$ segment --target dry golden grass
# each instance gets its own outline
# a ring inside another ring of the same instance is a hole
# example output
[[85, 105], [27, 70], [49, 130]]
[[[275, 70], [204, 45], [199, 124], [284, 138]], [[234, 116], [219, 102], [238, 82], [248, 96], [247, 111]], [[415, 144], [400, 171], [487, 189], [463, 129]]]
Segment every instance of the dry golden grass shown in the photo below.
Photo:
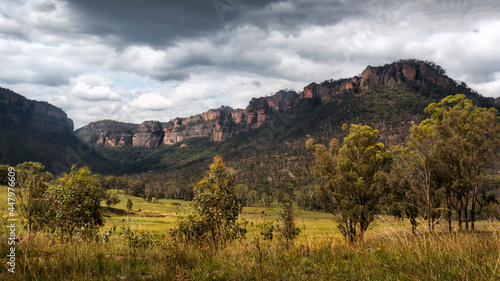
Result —
[[[170, 227], [175, 226], [174, 213], [186, 210], [177, 208], [177, 200], [163, 200], [156, 204], [148, 203], [139, 198], [132, 198], [143, 211], [128, 216], [106, 211], [107, 221], [103, 230], [115, 225], [118, 229], [110, 235], [109, 242], [61, 242], [59, 238], [43, 233], [29, 237], [19, 228], [19, 235], [24, 238], [16, 247], [16, 274], [8, 274], [6, 262], [9, 249], [3, 224], [0, 234], [0, 261], [1, 267], [0, 280], [500, 280], [500, 223], [478, 222], [476, 232], [458, 232], [448, 233], [438, 226], [432, 234], [420, 225], [417, 235], [410, 234], [408, 221], [396, 221], [390, 216], [380, 216], [366, 234], [364, 241], [353, 244], [345, 243], [330, 215], [325, 213], [302, 211], [296, 221], [303, 231], [293, 246], [287, 248], [277, 240], [265, 241], [260, 234], [260, 230], [256, 225], [266, 220], [276, 220], [279, 209], [244, 208], [242, 216], [249, 221], [247, 238], [242, 241], [237, 241], [216, 252], [208, 245], [188, 245], [176, 242], [168, 235]], [[133, 229], [139, 235], [150, 232], [154, 241], [141, 247], [131, 247], [122, 234], [122, 227]], [[0, 201], [6, 195], [0, 187]]]

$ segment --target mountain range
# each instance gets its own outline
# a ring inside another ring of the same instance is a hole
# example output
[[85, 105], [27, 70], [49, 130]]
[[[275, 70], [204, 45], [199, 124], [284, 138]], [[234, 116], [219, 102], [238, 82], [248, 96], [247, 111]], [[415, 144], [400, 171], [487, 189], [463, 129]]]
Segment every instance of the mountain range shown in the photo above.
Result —
[[285, 165], [286, 174], [296, 177], [289, 167], [296, 164], [293, 159], [304, 152], [301, 146], [305, 139], [312, 136], [321, 141], [327, 141], [330, 137], [343, 137], [341, 126], [345, 123], [362, 123], [370, 125], [381, 132], [382, 139], [389, 146], [403, 142], [409, 134], [409, 128], [426, 117], [422, 110], [430, 103], [437, 101], [450, 94], [464, 93], [479, 106], [500, 108], [500, 99], [486, 98], [476, 93], [463, 82], [458, 82], [448, 77], [443, 69], [431, 62], [408, 59], [377, 67], [368, 66], [360, 75], [348, 79], [332, 80], [306, 85], [301, 93], [282, 90], [271, 96], [252, 98], [245, 109], [235, 109], [225, 106], [186, 118], [176, 118], [170, 121], [146, 121], [141, 124], [124, 123], [110, 120], [97, 121], [73, 131], [73, 123], [63, 110], [45, 102], [31, 101], [7, 89], [0, 88], [0, 129], [2, 133], [0, 139], [0, 159], [2, 163], [14, 164], [25, 161], [40, 161], [55, 172], [65, 171], [73, 164], [81, 165], [86, 164], [101, 173], [128, 173], [150, 171], [172, 171], [209, 161], [215, 154], [223, 154], [238, 165], [253, 165], [241, 160], [251, 154], [256, 162], [260, 155], [286, 153], [289, 163]]
[[259, 128], [271, 122], [277, 113], [291, 113], [295, 110], [303, 99], [317, 99], [326, 102], [332, 99], [341, 92], [348, 92], [355, 93], [381, 86], [388, 86], [398, 84], [410, 84], [424, 88], [428, 86], [439, 86], [445, 89], [458, 87], [456, 82], [444, 74], [444, 70], [430, 62], [425, 62], [414, 60], [406, 60], [379, 67], [368, 66], [361, 75], [348, 79], [326, 81], [320, 84], [312, 83], [305, 87], [302, 93], [282, 90], [270, 97], [253, 98], [245, 109], [235, 109], [225, 106], [186, 118], [177, 118], [169, 122], [151, 121], [146, 121], [141, 124], [134, 124], [124, 123], [108, 120], [94, 122], [76, 130], [76, 134], [87, 143], [94, 145], [102, 145], [110, 147], [136, 146], [155, 147], [163, 145], [171, 145], [187, 139], [204, 137], [216, 142], [222, 142], [241, 132], [246, 132]]

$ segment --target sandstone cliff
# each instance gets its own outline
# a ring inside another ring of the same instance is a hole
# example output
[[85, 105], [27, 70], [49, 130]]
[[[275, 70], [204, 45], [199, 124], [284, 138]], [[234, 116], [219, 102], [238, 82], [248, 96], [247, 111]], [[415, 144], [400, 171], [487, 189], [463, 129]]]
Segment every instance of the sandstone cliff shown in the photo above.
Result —
[[19, 130], [18, 129], [22, 128], [31, 132], [34, 131], [41, 131], [49, 133], [68, 133], [73, 131], [73, 121], [67, 117], [66, 113], [61, 109], [46, 102], [40, 102], [26, 99], [26, 98], [7, 89], [0, 88], [0, 123], [2, 128], [8, 130], [7, 128]]
[[173, 144], [189, 138], [198, 137], [205, 137], [217, 142], [223, 141], [242, 131], [244, 116], [243, 110], [224, 106], [217, 109], [213, 109], [201, 114], [185, 118], [177, 118], [172, 121], [162, 124], [163, 126], [164, 136], [162, 144], [167, 145]]
[[453, 80], [446, 76], [443, 69], [431, 62], [426, 62], [415, 60], [403, 60], [383, 66], [377, 67], [368, 66], [360, 75], [349, 79], [333, 80], [326, 81], [320, 84], [312, 83], [304, 88], [300, 95], [293, 91], [280, 91], [271, 96], [251, 99], [245, 110], [223, 106], [217, 109], [213, 109], [201, 114], [185, 118], [177, 118], [169, 122], [147, 121], [140, 125], [124, 124], [113, 126], [107, 121], [92, 123], [76, 131], [77, 135], [88, 143], [116, 147], [133, 145], [137, 146], [156, 147], [160, 145], [171, 145], [190, 138], [204, 137], [217, 142], [224, 141], [243, 131], [247, 132], [261, 127], [273, 121], [278, 113], [287, 113], [292, 112], [301, 99], [311, 99], [318, 98], [326, 102], [341, 91], [356, 92], [383, 85], [390, 85], [400, 83], [407, 83], [425, 87], [429, 85], [436, 85], [446, 88], [456, 84]]
[[136, 146], [155, 147], [162, 145], [171, 145], [190, 138], [206, 138], [216, 142], [224, 141], [241, 132], [261, 127], [272, 119], [274, 112], [284, 112], [292, 110], [294, 103], [298, 98], [298, 94], [292, 91], [280, 91], [272, 96], [252, 99], [246, 109], [235, 109], [225, 106], [186, 118], [177, 118], [168, 122], [146, 121], [139, 125], [106, 120], [91, 123], [75, 131], [78, 136], [86, 142], [95, 145], [103, 145], [111, 147]]
[[300, 98], [319, 98], [322, 100], [327, 100], [337, 93], [344, 91], [357, 91], [364, 90], [383, 85], [391, 85], [399, 83], [403, 83], [414, 84], [423, 87], [430, 85], [437, 85], [446, 88], [456, 84], [453, 80], [445, 75], [442, 68], [430, 62], [426, 62], [415, 60], [402, 60], [386, 65], [377, 67], [367, 66], [360, 76], [356, 76], [352, 78], [333, 81], [334, 80], [326, 81], [320, 84], [312, 83], [304, 88], [304, 91], [300, 94]]
[[98, 145], [103, 145], [111, 147], [135, 146], [156, 147], [162, 145], [171, 145], [186, 139], [197, 137], [206, 137], [213, 141], [223, 141], [244, 130], [243, 129], [244, 111], [240, 109], [234, 109], [224, 106], [218, 109], [213, 109], [201, 114], [185, 118], [177, 118], [169, 122], [150, 121], [146, 121], [139, 125], [118, 122], [108, 120], [95, 122], [85, 126], [74, 132], [83, 140], [91, 144]]
[[113, 147], [117, 147], [128, 146], [132, 145], [133, 141], [133, 136], [134, 132], [138, 129], [139, 125], [135, 124], [125, 123], [109, 120], [104, 120], [102, 121], [94, 122], [87, 125], [75, 131], [81, 139], [88, 143], [108, 146]]

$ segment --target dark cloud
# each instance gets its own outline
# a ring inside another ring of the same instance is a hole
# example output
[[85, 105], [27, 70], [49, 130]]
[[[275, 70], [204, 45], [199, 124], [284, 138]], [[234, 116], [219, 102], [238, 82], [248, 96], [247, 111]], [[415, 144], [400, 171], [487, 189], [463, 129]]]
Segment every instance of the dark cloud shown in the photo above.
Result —
[[55, 2], [43, 1], [45, 2], [39, 2], [35, 3], [34, 8], [35, 11], [46, 12], [46, 13], [51, 12], [56, 10], [57, 6]]
[[0, 8], [0, 65], [7, 66], [0, 70], [0, 84], [32, 98], [41, 97], [67, 110], [77, 126], [100, 119], [113, 119], [129, 122], [139, 122], [150, 119], [162, 120], [193, 115], [223, 104], [244, 108], [251, 97], [263, 96], [285, 88], [300, 89], [309, 83], [358, 75], [368, 65], [383, 65], [402, 58], [414, 58], [433, 61], [445, 68], [452, 78], [462, 80], [482, 94], [498, 96], [500, 92], [500, 34], [500, 7], [496, 0], [288, 0], [45, 0], [1, 0]]
[[[66, 0], [70, 8], [74, 12], [82, 26], [83, 31], [89, 34], [100, 36], [118, 37], [120, 43], [131, 44], [141, 43], [156, 46], [172, 45], [177, 40], [185, 38], [206, 37], [219, 30], [232, 21], [231, 17], [227, 17], [227, 21], [221, 23], [217, 12], [211, 0], [204, 1], [194, 0], [171, 0], [167, 1], [149, 0], [103, 0]], [[274, 1], [253, 1], [249, 6], [255, 9], [261, 8]], [[235, 10], [240, 9], [235, 6]]]
[[240, 1], [219, 0], [215, 1], [183, 0], [166, 1], [150, 0], [88, 0], [84, 1], [76, 0], [61, 0], [68, 3], [70, 8], [75, 14], [83, 32], [103, 37], [109, 37], [110, 42], [117, 38], [116, 44], [119, 48], [123, 44], [146, 44], [159, 47], [174, 44], [180, 40], [196, 38], [210, 38], [218, 32], [237, 29], [241, 26], [250, 25], [267, 30], [277, 29], [293, 33], [299, 31], [301, 26], [334, 24], [348, 17], [360, 15], [362, 6], [352, 2], [324, 0], [311, 2], [305, 0], [283, 1], [246, 0]]

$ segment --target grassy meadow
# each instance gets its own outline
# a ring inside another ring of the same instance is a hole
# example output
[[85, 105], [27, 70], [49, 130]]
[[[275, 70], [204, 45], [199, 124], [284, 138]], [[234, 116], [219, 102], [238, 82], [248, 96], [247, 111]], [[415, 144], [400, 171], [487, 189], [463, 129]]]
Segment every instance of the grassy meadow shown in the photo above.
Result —
[[[178, 243], [167, 235], [175, 225], [176, 213], [186, 213], [190, 202], [163, 199], [156, 203], [149, 203], [141, 198], [131, 197], [133, 208], [131, 213], [125, 212], [127, 199], [121, 191], [113, 191], [119, 194], [121, 202], [111, 208], [102, 207], [105, 221], [102, 231], [116, 227], [109, 237], [109, 242], [61, 242], [59, 238], [43, 233], [28, 237], [18, 224], [17, 230], [18, 236], [24, 238], [16, 246], [16, 274], [7, 273], [7, 256], [9, 249], [5, 224], [7, 201], [6, 187], [0, 187], [0, 199], [3, 218], [1, 228], [0, 280], [500, 280], [500, 223], [478, 222], [476, 232], [458, 232], [448, 233], [438, 228], [433, 234], [426, 232], [424, 220], [417, 235], [410, 234], [408, 220], [396, 221], [390, 216], [380, 216], [366, 234], [363, 242], [351, 244], [345, 242], [331, 215], [326, 213], [301, 211], [297, 213], [296, 224], [303, 230], [294, 245], [287, 247], [275, 239], [271, 241], [263, 240], [258, 224], [277, 219], [280, 208], [244, 207], [240, 218], [248, 221], [246, 239], [232, 243], [223, 249], [215, 252], [210, 248]], [[122, 227], [133, 229], [137, 236], [149, 242], [133, 247], [124, 237]]]

